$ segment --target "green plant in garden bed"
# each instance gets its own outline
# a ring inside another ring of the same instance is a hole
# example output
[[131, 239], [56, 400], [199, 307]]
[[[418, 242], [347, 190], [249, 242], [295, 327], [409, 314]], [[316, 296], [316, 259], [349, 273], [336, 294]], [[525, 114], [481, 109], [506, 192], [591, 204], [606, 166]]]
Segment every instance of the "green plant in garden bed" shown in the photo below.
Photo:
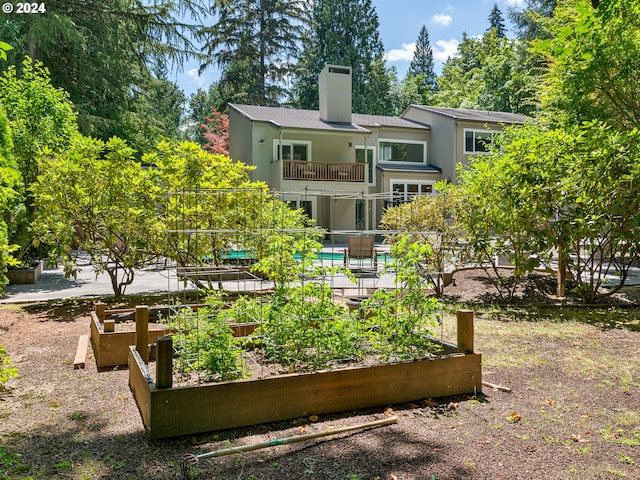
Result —
[[241, 378], [246, 374], [245, 369], [242, 363], [242, 350], [233, 335], [233, 331], [227, 322], [225, 310], [220, 308], [221, 304], [220, 298], [213, 297], [210, 301], [208, 307], [197, 310], [183, 309], [176, 317], [172, 317], [173, 326], [178, 328], [178, 332], [175, 336], [174, 343], [179, 354], [178, 362], [184, 371], [199, 370], [205, 370], [212, 375], [211, 380], [225, 381]]
[[[393, 248], [394, 261], [392, 266], [400, 288], [389, 291], [379, 290], [361, 304], [361, 311], [349, 312], [345, 305], [333, 299], [330, 286], [321, 280], [334, 273], [323, 267], [316, 267], [308, 260], [313, 258], [316, 245], [306, 251], [305, 259], [291, 269], [297, 270], [281, 276], [272, 294], [262, 297], [239, 297], [229, 305], [221, 292], [215, 291], [210, 294], [207, 307], [197, 311], [185, 310], [171, 320], [178, 333], [174, 342], [181, 358], [182, 367], [187, 369], [204, 369], [211, 373], [213, 379], [228, 380], [241, 377], [244, 373], [241, 360], [243, 347], [250, 347], [269, 362], [282, 364], [291, 371], [302, 372], [328, 368], [345, 363], [389, 361], [422, 358], [438, 351], [438, 347], [432, 342], [430, 329], [438, 323], [434, 314], [440, 306], [438, 301], [430, 295], [422, 270], [422, 263], [428, 245], [400, 237]], [[234, 338], [228, 323], [245, 323], [259, 321], [260, 325], [251, 336], [244, 339]], [[313, 272], [313, 280], [309, 280], [308, 273]], [[302, 242], [308, 248], [312, 242]]]

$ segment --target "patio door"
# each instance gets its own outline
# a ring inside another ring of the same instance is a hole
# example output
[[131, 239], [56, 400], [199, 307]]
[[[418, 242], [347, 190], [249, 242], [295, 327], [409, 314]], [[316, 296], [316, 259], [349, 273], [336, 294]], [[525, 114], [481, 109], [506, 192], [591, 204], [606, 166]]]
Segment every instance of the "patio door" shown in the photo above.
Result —
[[365, 159], [365, 150], [363, 146], [357, 146], [355, 151], [356, 155], [356, 163], [366, 163], [367, 165], [365, 172], [365, 179], [369, 185], [375, 185], [374, 168], [374, 155], [375, 147], [367, 147], [367, 154]]

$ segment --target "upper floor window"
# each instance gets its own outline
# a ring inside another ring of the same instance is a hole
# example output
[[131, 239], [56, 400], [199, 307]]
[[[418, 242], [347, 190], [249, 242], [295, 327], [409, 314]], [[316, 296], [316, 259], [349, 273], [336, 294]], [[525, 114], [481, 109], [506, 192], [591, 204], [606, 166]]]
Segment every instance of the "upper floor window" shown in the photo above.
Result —
[[419, 163], [426, 163], [426, 142], [411, 142], [393, 141], [381, 140], [379, 143], [379, 162], [386, 162]]
[[[310, 155], [311, 143], [300, 141], [301, 142], [284, 141], [280, 144], [279, 140], [274, 140], [274, 158], [279, 159], [288, 160], [311, 161]], [[278, 148], [281, 148], [281, 156], [279, 155]]]
[[471, 154], [472, 153], [479, 153], [488, 152], [489, 147], [493, 140], [493, 136], [498, 132], [486, 130], [478, 130], [464, 129], [465, 139], [465, 153]]

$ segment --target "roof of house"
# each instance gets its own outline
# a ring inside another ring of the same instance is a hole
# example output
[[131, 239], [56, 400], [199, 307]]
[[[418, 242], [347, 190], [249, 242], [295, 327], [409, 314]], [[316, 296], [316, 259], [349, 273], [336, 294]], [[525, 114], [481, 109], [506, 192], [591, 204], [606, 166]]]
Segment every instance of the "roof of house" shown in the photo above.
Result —
[[406, 128], [429, 129], [426, 125], [406, 119], [391, 116], [375, 115], [353, 114], [351, 124], [326, 122], [320, 119], [320, 111], [288, 108], [232, 104], [228, 104], [230, 107], [252, 121], [261, 121], [268, 122], [277, 127], [333, 131], [338, 132], [367, 134], [372, 132], [367, 127], [395, 127]]
[[532, 119], [524, 115], [506, 112], [500, 112], [481, 110], [461, 109], [412, 104], [409, 108], [413, 108], [437, 114], [453, 119], [472, 121], [483, 122], [521, 124]]
[[405, 164], [394, 162], [380, 162], [376, 164], [376, 168], [382, 171], [412, 171], [429, 172], [440, 173], [443, 171], [437, 167], [432, 165], [418, 164]]
[[370, 127], [390, 127], [411, 128], [425, 130], [430, 130], [430, 126], [422, 123], [400, 117], [379, 115], [356, 114], [352, 114], [352, 121], [358, 125]]

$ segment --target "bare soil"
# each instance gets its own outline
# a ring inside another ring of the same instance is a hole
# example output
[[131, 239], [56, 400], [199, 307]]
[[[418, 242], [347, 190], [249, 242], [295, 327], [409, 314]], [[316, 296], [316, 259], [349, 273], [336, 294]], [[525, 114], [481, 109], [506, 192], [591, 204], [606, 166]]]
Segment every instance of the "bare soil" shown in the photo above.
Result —
[[[474, 270], [455, 273], [455, 284], [445, 288], [446, 299], [476, 311], [476, 351], [483, 353], [483, 377], [487, 381], [510, 389], [510, 393], [485, 386], [483, 392], [455, 398], [437, 399], [328, 416], [302, 418], [277, 423], [161, 441], [148, 441], [129, 388], [126, 368], [98, 372], [90, 354], [85, 369], [72, 368], [79, 335], [89, 333], [89, 300], [0, 308], [0, 340], [20, 373], [0, 394], [0, 478], [69, 479], [162, 479], [185, 478], [180, 466], [184, 453], [199, 454], [223, 448], [363, 423], [397, 414], [398, 424], [347, 433], [225, 457], [201, 460], [190, 472], [191, 478], [240, 479], [442, 480], [449, 479], [640, 479], [640, 314], [637, 289], [627, 288], [601, 308], [573, 307], [573, 301], [554, 298], [555, 282], [544, 273], [532, 277], [519, 288], [512, 307], [494, 307], [502, 301], [481, 271]], [[455, 335], [449, 320], [443, 329], [445, 335]]]

